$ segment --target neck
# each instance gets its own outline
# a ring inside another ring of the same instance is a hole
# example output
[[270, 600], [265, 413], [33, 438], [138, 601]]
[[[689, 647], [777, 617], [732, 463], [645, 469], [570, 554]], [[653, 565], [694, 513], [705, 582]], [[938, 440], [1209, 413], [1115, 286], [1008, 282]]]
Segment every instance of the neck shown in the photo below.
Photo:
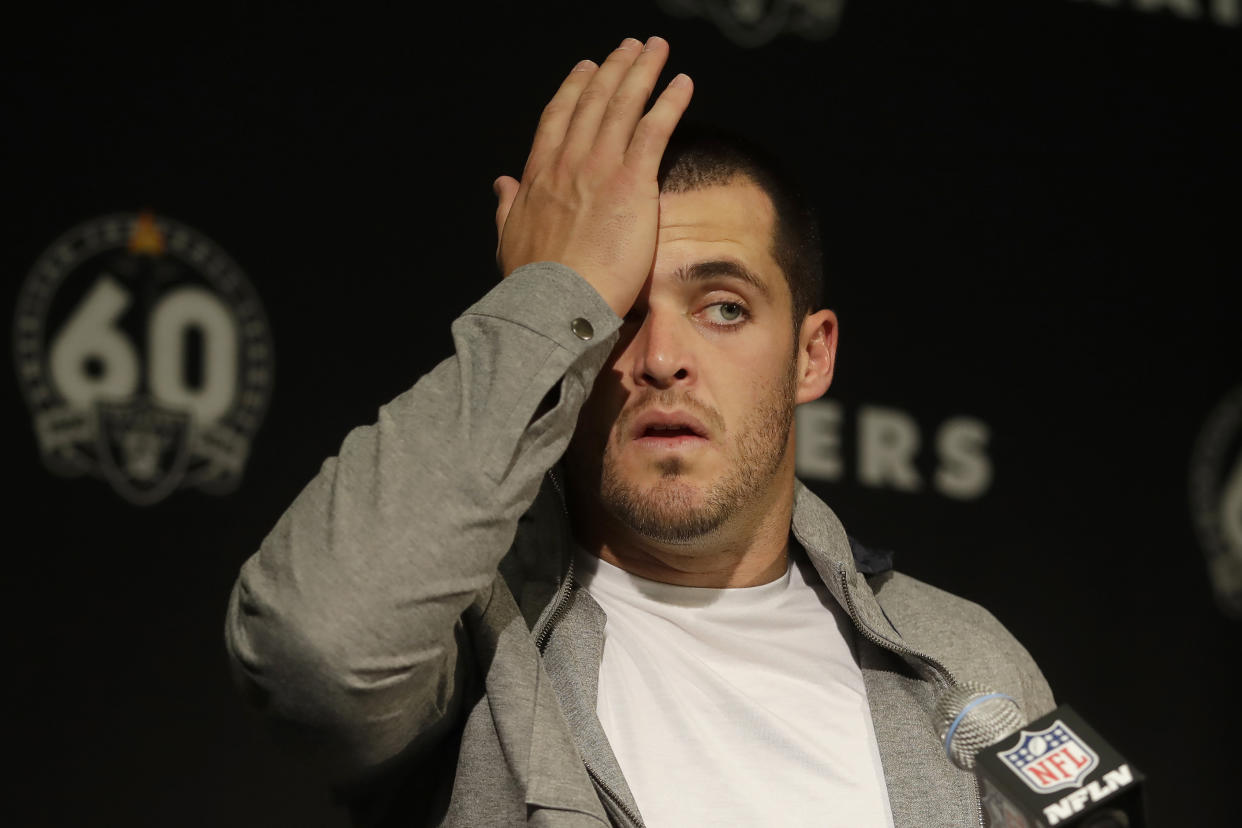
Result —
[[588, 552], [634, 575], [654, 581], [682, 586], [720, 588], [748, 587], [768, 583], [782, 576], [786, 571], [793, 502], [793, 475], [791, 470], [776, 475], [767, 489], [714, 530], [687, 542], [667, 543], [638, 534], [602, 507], [597, 497], [581, 495], [570, 485], [575, 540]]

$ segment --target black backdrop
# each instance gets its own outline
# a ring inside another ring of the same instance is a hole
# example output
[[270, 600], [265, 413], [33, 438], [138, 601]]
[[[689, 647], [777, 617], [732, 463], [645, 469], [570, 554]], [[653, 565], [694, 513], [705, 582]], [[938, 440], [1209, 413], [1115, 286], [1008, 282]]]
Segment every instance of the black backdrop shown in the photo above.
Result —
[[[238, 488], [222, 495], [186, 488], [145, 507], [130, 504], [97, 476], [59, 477], [44, 466], [15, 371], [6, 383], [8, 498], [4, 618], [14, 656], [6, 744], [20, 764], [16, 825], [343, 825], [343, 814], [283, 763], [238, 703], [227, 674], [220, 627], [235, 571], [345, 433], [449, 353], [448, 323], [494, 281], [491, 179], [519, 171], [539, 109], [576, 59], [603, 57], [622, 36], [662, 33], [674, 46], [670, 69], [695, 76], [694, 119], [731, 124], [797, 160], [825, 220], [829, 301], [843, 321], [837, 382], [809, 422], [807, 479], [862, 540], [895, 549], [901, 569], [988, 605], [1031, 650], [1056, 690], [1149, 775], [1154, 824], [1224, 825], [1242, 726], [1233, 706], [1241, 629], [1213, 592], [1207, 561], [1230, 544], [1195, 527], [1197, 518], [1242, 521], [1224, 489], [1242, 428], [1237, 409], [1216, 408], [1239, 388], [1240, 43], [1236, 2], [910, 1], [733, 4], [735, 23], [749, 9], [828, 15], [814, 39], [790, 30], [746, 47], [709, 18], [730, 3], [426, 5], [94, 6], [8, 20], [4, 40], [2, 169], [7, 217], [0, 256], [14, 309], [37, 260], [63, 231], [102, 215], [148, 209], [202, 232], [240, 265], [263, 303], [276, 358], [271, 400]], [[962, 421], [975, 436], [965, 466], [936, 440]], [[912, 433], [920, 444], [900, 473], [872, 466]], [[964, 493], [936, 481], [964, 470], [977, 484]]]

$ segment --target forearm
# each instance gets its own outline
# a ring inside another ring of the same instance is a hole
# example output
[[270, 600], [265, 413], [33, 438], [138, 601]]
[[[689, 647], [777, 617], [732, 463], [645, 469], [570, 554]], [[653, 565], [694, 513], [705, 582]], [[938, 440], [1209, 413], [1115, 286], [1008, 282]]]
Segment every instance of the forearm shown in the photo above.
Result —
[[[512, 543], [518, 519], [533, 501], [544, 473], [561, 457], [572, 435], [579, 410], [611, 348], [620, 321], [591, 287], [566, 267], [538, 263], [516, 271], [452, 324], [456, 353], [381, 410], [376, 424], [355, 429], [291, 506], [242, 570], [228, 609], [227, 638], [236, 665], [277, 716], [305, 723], [341, 740], [352, 765], [370, 765], [396, 753], [450, 711], [456, 696], [454, 627], [463, 612], [494, 579], [498, 562]], [[569, 326], [579, 316], [590, 323], [595, 335], [584, 342]], [[550, 396], [556, 403], [536, 418], [541, 401]]]

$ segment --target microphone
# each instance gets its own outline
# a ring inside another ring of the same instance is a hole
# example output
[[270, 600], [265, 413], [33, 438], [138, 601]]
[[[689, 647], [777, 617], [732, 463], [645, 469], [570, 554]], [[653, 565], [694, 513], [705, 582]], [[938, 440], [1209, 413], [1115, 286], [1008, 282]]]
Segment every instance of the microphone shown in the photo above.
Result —
[[960, 768], [974, 771], [979, 783], [981, 800], [991, 828], [1146, 828], [1142, 787], [1144, 776], [1066, 704], [1027, 725], [1015, 699], [974, 682], [965, 682], [945, 691], [937, 701], [935, 728], [951, 761]]

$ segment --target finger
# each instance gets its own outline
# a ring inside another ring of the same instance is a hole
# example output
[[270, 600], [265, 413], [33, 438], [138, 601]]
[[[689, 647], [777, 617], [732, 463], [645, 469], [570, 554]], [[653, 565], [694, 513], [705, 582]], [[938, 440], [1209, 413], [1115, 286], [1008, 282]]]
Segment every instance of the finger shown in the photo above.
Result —
[[[493, 182], [493, 188], [498, 200], [495, 216], [496, 230], [496, 255], [498, 267], [500, 265], [500, 247], [507, 218], [519, 188], [519, 182], [511, 176], [500, 176]], [[501, 267], [503, 276], [503, 267]]]
[[567, 129], [562, 150], [571, 157], [580, 157], [588, 151], [594, 142], [603, 113], [622, 79], [641, 53], [642, 43], [634, 38], [626, 38], [609, 56], [596, 72], [580, 96]]
[[614, 153], [618, 156], [626, 151], [638, 123], [651, 96], [669, 53], [668, 43], [662, 38], [653, 35], [644, 46], [643, 50], [624, 76], [607, 105], [594, 144], [597, 150]]
[[564, 139], [566, 130], [580, 96], [599, 67], [591, 60], [583, 60], [576, 65], [563, 82], [557, 92], [545, 107], [537, 126], [532, 146], [527, 162], [527, 170], [537, 164], [551, 152], [560, 146]]
[[495, 216], [498, 243], [502, 234], [510, 210], [520, 185], [516, 179], [510, 176], [499, 176], [492, 185], [498, 200]]
[[679, 74], [670, 82], [644, 117], [639, 121], [625, 154], [625, 163], [638, 174], [640, 178], [655, 177], [670, 137], [685, 111], [693, 94], [693, 82], [686, 74]]

